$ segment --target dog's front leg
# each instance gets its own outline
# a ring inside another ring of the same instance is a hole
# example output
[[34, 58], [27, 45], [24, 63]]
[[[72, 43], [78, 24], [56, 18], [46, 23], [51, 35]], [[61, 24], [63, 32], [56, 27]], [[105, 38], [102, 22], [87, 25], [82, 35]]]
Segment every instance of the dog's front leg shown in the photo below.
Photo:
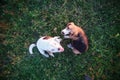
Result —
[[54, 57], [53, 53], [49, 53], [50, 56]]
[[71, 43], [67, 45], [68, 48], [73, 49], [74, 49], [72, 45], [71, 44]]
[[48, 51], [46, 52], [48, 52], [50, 56], [54, 57], [54, 54], [52, 52]]
[[46, 51], [39, 49], [38, 49], [42, 55], [46, 56], [44, 57], [49, 57], [49, 55], [44, 52]]

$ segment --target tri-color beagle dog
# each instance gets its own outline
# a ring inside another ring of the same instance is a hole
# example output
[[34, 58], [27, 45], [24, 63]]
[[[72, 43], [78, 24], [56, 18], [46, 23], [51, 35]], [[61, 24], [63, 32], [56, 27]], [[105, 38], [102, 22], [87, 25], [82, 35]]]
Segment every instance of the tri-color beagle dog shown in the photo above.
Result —
[[[32, 44], [29, 46], [29, 50], [30, 54], [33, 54], [33, 50], [32, 52], [33, 47], [35, 47], [36, 46], [41, 54], [45, 56], [45, 57], [49, 57], [49, 55], [53, 57], [54, 57], [54, 54], [53, 53], [59, 52], [63, 52], [64, 50], [64, 49], [61, 45], [60, 43], [62, 39], [58, 36], [53, 37], [47, 36], [43, 36], [45, 37], [42, 37], [38, 40], [36, 44]], [[46, 54], [46, 52], [47, 52], [47, 53]]]
[[75, 54], [80, 54], [84, 52], [88, 49], [88, 40], [86, 35], [82, 28], [76, 25], [72, 22], [71, 22], [67, 24], [66, 28], [61, 31], [61, 32], [64, 36], [64, 38], [68, 38], [72, 39], [72, 43], [68, 44], [67, 46], [72, 49]]

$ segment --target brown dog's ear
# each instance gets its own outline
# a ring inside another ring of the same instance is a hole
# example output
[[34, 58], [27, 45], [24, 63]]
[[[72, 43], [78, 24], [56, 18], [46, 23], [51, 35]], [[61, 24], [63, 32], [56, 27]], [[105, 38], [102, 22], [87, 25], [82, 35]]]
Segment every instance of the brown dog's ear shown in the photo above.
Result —
[[73, 22], [69, 22], [67, 25], [67, 26], [71, 25], [75, 25], [74, 24]]
[[74, 25], [74, 22], [70, 22], [67, 24]]
[[82, 34], [78, 33], [77, 37], [81, 37], [81, 35]]
[[74, 40], [77, 40], [79, 37], [78, 38], [74, 32], [73, 31], [70, 35], [70, 38]]
[[70, 22], [69, 24], [68, 22], [67, 27], [72, 24]]
[[74, 32], [70, 32], [70, 36], [74, 36]]

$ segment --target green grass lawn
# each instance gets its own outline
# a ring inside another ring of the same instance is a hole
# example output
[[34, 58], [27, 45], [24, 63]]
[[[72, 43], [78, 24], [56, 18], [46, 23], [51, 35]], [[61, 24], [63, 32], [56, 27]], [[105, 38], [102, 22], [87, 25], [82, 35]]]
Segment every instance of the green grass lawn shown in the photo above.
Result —
[[[0, 3], [0, 59], [0, 80], [84, 80], [85, 75], [91, 76], [90, 77], [95, 80], [120, 80], [120, 10], [119, 1], [115, 0], [2, 0]], [[65, 28], [66, 24], [71, 21], [80, 26], [84, 29], [88, 37], [89, 43], [89, 50], [81, 55], [76, 55], [69, 49], [65, 46], [68, 44], [69, 40], [63, 40], [61, 44], [66, 50], [62, 53], [55, 54], [55, 57], [46, 58], [40, 54], [36, 47], [34, 50], [34, 55], [29, 55], [28, 48], [30, 44], [37, 41], [40, 36], [48, 35], [51, 36], [59, 36], [63, 37], [60, 33], [63, 28]]]

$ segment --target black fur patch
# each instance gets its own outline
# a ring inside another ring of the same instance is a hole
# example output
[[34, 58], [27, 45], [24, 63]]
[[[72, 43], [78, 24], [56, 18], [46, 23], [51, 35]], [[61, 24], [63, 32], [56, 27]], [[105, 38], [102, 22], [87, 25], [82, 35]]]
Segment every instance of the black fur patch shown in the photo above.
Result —
[[87, 46], [84, 41], [82, 37], [80, 37], [76, 40], [73, 40], [72, 45], [73, 47], [82, 53], [86, 51]]

